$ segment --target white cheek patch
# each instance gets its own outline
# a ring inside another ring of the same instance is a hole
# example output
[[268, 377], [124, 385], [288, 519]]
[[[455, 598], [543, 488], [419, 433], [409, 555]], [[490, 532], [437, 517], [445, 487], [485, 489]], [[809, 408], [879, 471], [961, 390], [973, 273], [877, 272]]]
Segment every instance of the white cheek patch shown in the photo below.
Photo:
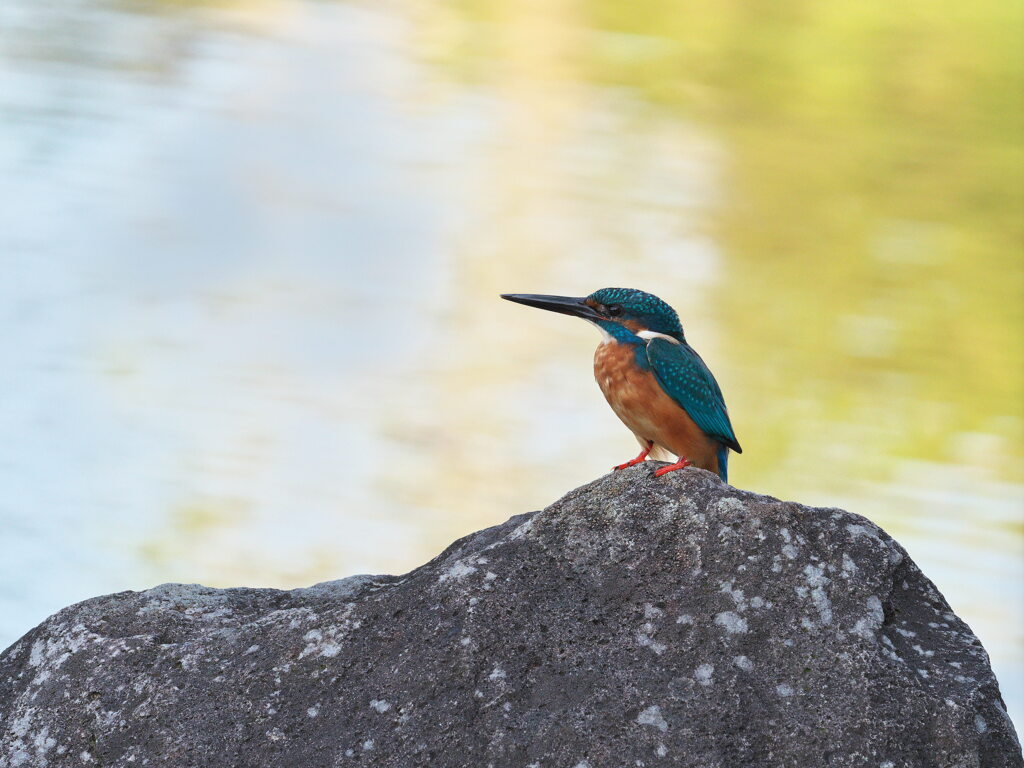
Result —
[[648, 330], [643, 330], [636, 333], [637, 336], [646, 340], [649, 341], [655, 338], [659, 338], [664, 339], [674, 344], [679, 345], [681, 342], [677, 339], [668, 335]]

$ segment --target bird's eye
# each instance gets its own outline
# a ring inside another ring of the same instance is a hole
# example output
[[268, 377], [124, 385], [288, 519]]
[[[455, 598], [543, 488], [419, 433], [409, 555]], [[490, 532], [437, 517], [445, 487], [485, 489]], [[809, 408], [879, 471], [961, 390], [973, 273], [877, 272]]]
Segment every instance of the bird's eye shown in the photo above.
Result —
[[620, 316], [623, 311], [622, 307], [619, 305], [608, 305], [606, 309], [607, 314], [612, 317]]

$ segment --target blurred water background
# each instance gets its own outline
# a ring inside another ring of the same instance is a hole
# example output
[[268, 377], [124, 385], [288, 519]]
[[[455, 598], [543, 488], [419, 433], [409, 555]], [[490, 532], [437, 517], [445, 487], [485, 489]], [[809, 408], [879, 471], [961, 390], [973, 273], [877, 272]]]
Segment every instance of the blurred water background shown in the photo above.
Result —
[[596, 334], [585, 324], [498, 301], [501, 290], [582, 294], [607, 284], [643, 287], [669, 300], [724, 388], [745, 453], [730, 464], [735, 486], [866, 514], [898, 538], [985, 643], [1018, 726], [1024, 721], [1024, 110], [1023, 4], [993, 0], [666, 2], [662, 0], [417, 0], [356, 3], [289, 0], [5, 0], [0, 6], [0, 427], [0, 648], [70, 601], [170, 581], [292, 587], [360, 572], [402, 572], [422, 563], [459, 535], [541, 506], [635, 454], [635, 444], [605, 404], [589, 372]]

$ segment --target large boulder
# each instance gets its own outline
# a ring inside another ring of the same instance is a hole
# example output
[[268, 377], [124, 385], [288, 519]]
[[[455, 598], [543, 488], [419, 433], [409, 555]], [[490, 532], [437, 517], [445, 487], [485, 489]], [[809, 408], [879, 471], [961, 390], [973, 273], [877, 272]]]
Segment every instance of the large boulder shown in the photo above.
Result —
[[650, 463], [601, 478], [548, 507], [459, 540], [431, 562], [403, 576], [362, 576], [290, 591], [171, 585], [101, 597], [65, 608], [0, 655], [0, 766], [344, 767], [435, 766], [571, 768], [635, 766], [961, 768], [1023, 765], [1019, 745], [982, 645], [898, 544], [870, 521], [842, 510], [811, 508], [733, 489], [703, 470], [689, 469], [655, 480]]

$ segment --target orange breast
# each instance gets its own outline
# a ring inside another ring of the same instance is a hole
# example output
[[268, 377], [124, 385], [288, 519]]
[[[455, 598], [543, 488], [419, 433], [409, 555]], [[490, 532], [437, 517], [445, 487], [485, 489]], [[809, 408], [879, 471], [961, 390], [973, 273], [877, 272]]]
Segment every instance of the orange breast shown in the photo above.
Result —
[[717, 473], [717, 442], [703, 433], [683, 408], [663, 391], [652, 372], [640, 369], [636, 362], [634, 346], [610, 341], [600, 345], [596, 351], [594, 363], [595, 377], [607, 401], [621, 421], [633, 432], [643, 446], [648, 440], [677, 456], [685, 457], [697, 466]]

